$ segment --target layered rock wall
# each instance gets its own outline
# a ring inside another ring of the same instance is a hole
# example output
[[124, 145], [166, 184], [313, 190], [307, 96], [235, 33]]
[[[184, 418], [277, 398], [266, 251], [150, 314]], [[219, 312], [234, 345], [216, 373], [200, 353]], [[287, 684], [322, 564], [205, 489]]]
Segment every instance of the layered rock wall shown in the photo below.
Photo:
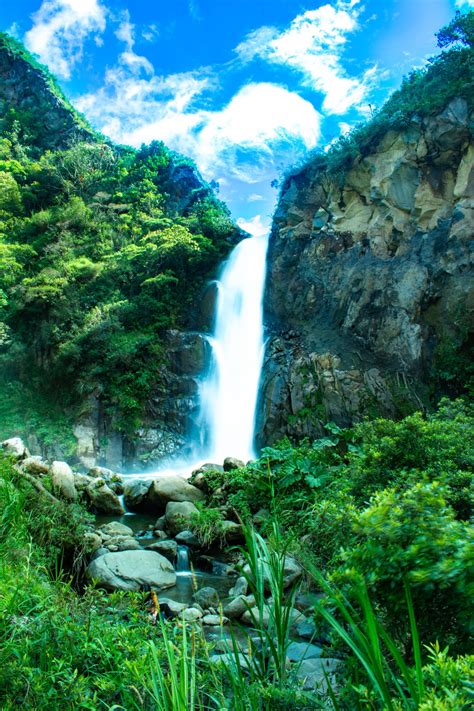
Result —
[[473, 118], [464, 99], [454, 99], [439, 116], [423, 119], [415, 117], [403, 131], [390, 131], [364, 156], [359, 156], [344, 175], [326, 173], [316, 160], [285, 181], [276, 212], [269, 249], [265, 308], [269, 334], [260, 405], [261, 444], [287, 434], [294, 436], [319, 434], [322, 424], [330, 420], [347, 425], [367, 415], [383, 414], [393, 416], [406, 407], [421, 407], [427, 398], [433, 354], [445, 338], [459, 339], [472, 327], [474, 304], [472, 274], [472, 242], [474, 218]]

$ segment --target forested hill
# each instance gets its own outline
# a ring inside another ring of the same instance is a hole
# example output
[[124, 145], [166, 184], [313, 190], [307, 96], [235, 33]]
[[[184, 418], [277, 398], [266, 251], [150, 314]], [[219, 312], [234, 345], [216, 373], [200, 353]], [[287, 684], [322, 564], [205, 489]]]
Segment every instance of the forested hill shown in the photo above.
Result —
[[115, 145], [94, 132], [66, 100], [52, 76], [22, 46], [3, 33], [0, 37], [0, 367], [1, 376], [0, 435], [33, 431], [44, 442], [68, 442], [73, 447], [71, 423], [91, 396], [100, 403], [102, 412], [112, 412], [117, 429], [132, 434], [142, 421], [145, 404], [162, 377], [166, 359], [162, 341], [169, 328], [193, 327], [195, 298], [240, 234], [226, 209], [199, 175], [193, 163], [156, 142], [139, 150]]

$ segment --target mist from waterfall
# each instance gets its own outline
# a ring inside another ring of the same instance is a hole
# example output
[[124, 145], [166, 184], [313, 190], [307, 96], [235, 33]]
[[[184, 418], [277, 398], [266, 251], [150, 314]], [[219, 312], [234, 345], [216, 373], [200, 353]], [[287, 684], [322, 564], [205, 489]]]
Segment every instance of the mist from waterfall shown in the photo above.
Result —
[[260, 236], [243, 240], [237, 245], [224, 265], [219, 282], [214, 332], [209, 341], [212, 351], [211, 361], [208, 374], [202, 383], [200, 393], [201, 409], [199, 423], [203, 439], [203, 452], [207, 461], [221, 463], [226, 456], [232, 456], [246, 461], [255, 457], [254, 442], [255, 418], [259, 383], [264, 353], [263, 304], [268, 236]]

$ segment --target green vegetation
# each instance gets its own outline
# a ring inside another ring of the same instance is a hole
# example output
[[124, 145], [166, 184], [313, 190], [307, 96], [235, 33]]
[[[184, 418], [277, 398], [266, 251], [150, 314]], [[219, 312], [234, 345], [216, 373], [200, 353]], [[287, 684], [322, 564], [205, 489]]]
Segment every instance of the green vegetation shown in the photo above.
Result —
[[[159, 379], [167, 357], [162, 346], [164, 330], [190, 324], [200, 290], [228, 251], [237, 233], [226, 208], [216, 199], [210, 187], [202, 182], [192, 164], [157, 142], [137, 150], [109, 145], [93, 133], [75, 135], [62, 150], [49, 150], [32, 128], [33, 118], [21, 102], [0, 122], [0, 365], [2, 394], [0, 436], [35, 430], [37, 421], [42, 420], [45, 438], [61, 443], [68, 454], [70, 445], [64, 435], [63, 418], [71, 420], [90, 395], [98, 397], [104, 410], [115, 417], [115, 426], [132, 437], [142, 419], [144, 403]], [[0, 50], [31, 64], [40, 78], [59, 91], [54, 83], [20, 46], [2, 36]], [[57, 114], [66, 137], [70, 132], [69, 122], [80, 125], [79, 117], [61, 100], [64, 114]], [[47, 418], [35, 408], [37, 401], [49, 404]]]

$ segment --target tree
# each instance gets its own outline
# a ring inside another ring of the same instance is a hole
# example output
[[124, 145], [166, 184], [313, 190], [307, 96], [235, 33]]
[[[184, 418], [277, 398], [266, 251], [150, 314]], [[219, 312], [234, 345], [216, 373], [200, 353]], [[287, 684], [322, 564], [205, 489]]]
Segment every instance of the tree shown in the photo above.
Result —
[[453, 20], [436, 34], [438, 46], [441, 48], [445, 48], [456, 42], [458, 42], [465, 46], [472, 48], [474, 41], [474, 10], [462, 15], [458, 10]]

